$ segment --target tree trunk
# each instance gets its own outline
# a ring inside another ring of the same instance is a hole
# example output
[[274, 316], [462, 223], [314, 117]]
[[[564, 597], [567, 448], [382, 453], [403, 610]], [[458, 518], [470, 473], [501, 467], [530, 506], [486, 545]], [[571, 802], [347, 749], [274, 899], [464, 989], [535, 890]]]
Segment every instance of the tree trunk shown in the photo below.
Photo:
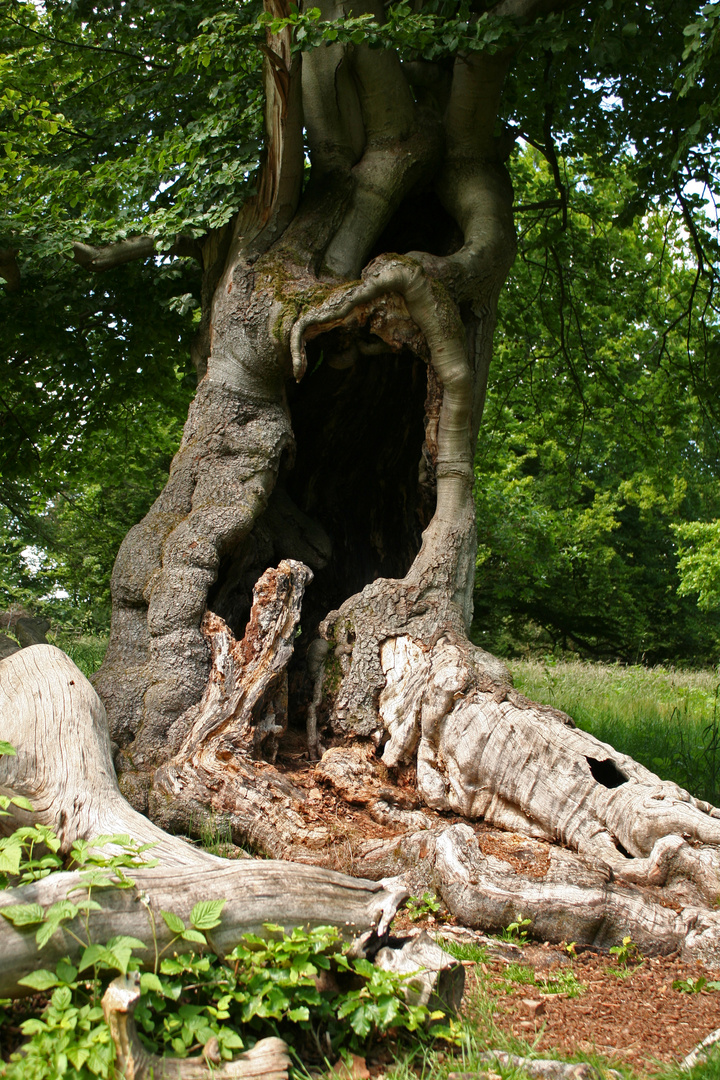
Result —
[[[565, 873], [568, 892], [553, 892], [561, 934], [614, 941], [628, 932], [652, 938], [664, 903], [709, 912], [720, 889], [718, 812], [575, 728], [570, 718], [517, 695], [504, 666], [468, 641], [475, 563], [473, 452], [484, 401], [498, 298], [515, 253], [511, 186], [505, 163], [512, 142], [495, 130], [509, 53], [458, 57], [452, 68], [420, 61], [403, 65], [393, 52], [329, 43], [298, 58], [285, 31], [270, 39], [266, 78], [268, 151], [259, 195], [239, 214], [232, 237], [205, 246], [205, 292], [216, 286], [202, 326], [208, 359], [165, 490], [123, 543], [114, 569], [111, 644], [95, 683], [108, 711], [121, 790], [134, 806], [164, 827], [192, 833], [209, 817], [229, 824], [234, 839], [266, 853], [329, 865], [367, 863], [367, 820], [379, 826], [372, 844], [452, 822], [433, 865], [451, 910], [468, 912], [466, 881], [480, 887], [487, 870], [460, 865], [475, 849], [456, 816], [564, 846], [575, 854], [547, 856], [554, 888]], [[495, 925], [510, 908], [476, 905], [467, 919]], [[540, 909], [540, 893], [522, 884], [514, 899], [521, 910]], [[519, 20], [532, 16], [534, 2], [509, 2], [497, 10]], [[303, 121], [312, 163], [311, 179], [303, 192]], [[344, 822], [318, 812], [333, 791]], [[591, 895], [600, 920], [576, 918]], [[689, 944], [688, 915], [672, 938]], [[323, 17], [342, 17], [341, 8], [328, 0]]]

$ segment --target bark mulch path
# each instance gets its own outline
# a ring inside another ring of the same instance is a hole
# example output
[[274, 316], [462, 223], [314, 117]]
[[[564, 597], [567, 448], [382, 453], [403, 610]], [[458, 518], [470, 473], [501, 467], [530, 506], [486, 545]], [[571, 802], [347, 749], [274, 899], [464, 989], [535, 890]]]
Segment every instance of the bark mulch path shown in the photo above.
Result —
[[[494, 1022], [501, 1030], [534, 1044], [536, 1055], [553, 1049], [568, 1055], [578, 1052], [600, 1054], [616, 1063], [631, 1066], [640, 1073], [653, 1073], [664, 1063], [678, 1062], [711, 1032], [720, 1027], [720, 989], [687, 993], [672, 987], [675, 982], [720, 981], [720, 974], [697, 963], [683, 963], [676, 957], [647, 958], [622, 970], [610, 954], [587, 950], [572, 959], [562, 947], [527, 945], [516, 960], [493, 958], [483, 965], [467, 966], [466, 1004], [469, 1015], [474, 1011], [473, 998], [478, 989], [491, 996], [494, 1004]], [[515, 976], [527, 979], [534, 971], [535, 983], [513, 981]], [[570, 988], [547, 994], [552, 985]]]

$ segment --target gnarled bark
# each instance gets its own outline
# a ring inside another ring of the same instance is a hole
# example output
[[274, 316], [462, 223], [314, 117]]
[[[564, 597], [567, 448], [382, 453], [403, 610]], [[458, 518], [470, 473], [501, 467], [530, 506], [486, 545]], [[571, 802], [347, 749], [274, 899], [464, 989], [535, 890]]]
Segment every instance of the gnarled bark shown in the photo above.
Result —
[[[386, 935], [396, 908], [408, 893], [400, 886], [364, 881], [319, 868], [266, 860], [227, 861], [206, 853], [176, 837], [170, 836], [133, 809], [122, 797], [115, 781], [104, 709], [89, 683], [65, 654], [51, 646], [36, 646], [21, 650], [0, 663], [0, 713], [3, 737], [14, 745], [18, 755], [0, 757], [0, 794], [26, 796], [33, 804], [32, 812], [13, 806], [11, 816], [0, 820], [3, 831], [34, 821], [53, 827], [61, 840], [61, 851], [68, 852], [75, 839], [121, 834], [150, 845], [158, 866], [141, 866], [131, 872], [134, 889], [102, 889], [102, 910], [88, 913], [90, 939], [98, 943], [118, 934], [128, 934], [146, 942], [148, 963], [153, 964], [155, 943], [162, 951], [173, 939], [159, 913], [171, 909], [187, 921], [192, 907], [199, 899], [226, 899], [222, 923], [208, 935], [219, 956], [231, 950], [244, 932], [262, 932], [263, 923], [272, 922], [286, 927], [337, 924], [359, 951], [374, 950]], [[27, 994], [17, 981], [38, 967], [39, 957], [33, 927], [18, 928], [0, 918], [0, 997]], [[43, 907], [85, 891], [79, 872], [64, 872], [0, 893], [0, 909], [11, 905], [40, 903]], [[82, 948], [77, 939], [86, 933], [84, 918], [60, 926], [42, 952], [42, 965], [51, 966], [63, 956], [77, 957]]]
[[[713, 902], [719, 891], [719, 812], [576, 729], [569, 717], [529, 702], [514, 691], [505, 667], [468, 641], [474, 574], [473, 450], [484, 403], [498, 298], [515, 253], [508, 138], [497, 130], [509, 51], [457, 57], [452, 69], [418, 60], [405, 66], [390, 52], [331, 43], [297, 58], [284, 31], [267, 43], [267, 161], [257, 196], [208, 255], [203, 322], [209, 355], [167, 486], [121, 547], [113, 575], [113, 622], [107, 658], [95, 682], [108, 710], [121, 788], [133, 805], [167, 827], [192, 831], [209, 812], [229, 824], [234, 838], [273, 854], [331, 864], [344, 831], [349, 863], [367, 865], [395, 844], [397, 871], [408, 869], [418, 827], [436, 834], [434, 872], [450, 907], [478, 925], [497, 925], [513, 905], [535, 913], [537, 932], [557, 937], [545, 914], [577, 940], [616, 940], [629, 932], [648, 949], [668, 941], [719, 958]], [[496, 868], [478, 857], [470, 830], [454, 815], [554, 844], [540, 888], [519, 874], [504, 896], [496, 891]], [[508, 0], [494, 11], [521, 21], [554, 7], [546, 0]], [[313, 170], [303, 191], [303, 115]], [[337, 797], [335, 820], [316, 812], [331, 790]], [[341, 5], [325, 0], [323, 17], [342, 18]], [[353, 8], [382, 16], [382, 6], [370, 0]], [[378, 836], [362, 836], [366, 821], [378, 824]]]

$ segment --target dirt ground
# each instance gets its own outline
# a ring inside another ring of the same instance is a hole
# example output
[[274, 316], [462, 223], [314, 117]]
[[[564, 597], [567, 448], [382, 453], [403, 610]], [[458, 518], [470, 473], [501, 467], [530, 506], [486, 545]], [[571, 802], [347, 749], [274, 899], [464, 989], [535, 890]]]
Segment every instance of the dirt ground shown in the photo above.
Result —
[[[631, 1066], [640, 1073], [651, 1073], [665, 1063], [677, 1062], [720, 1025], [720, 972], [710, 970], [699, 963], [683, 963], [677, 957], [649, 958], [621, 967], [615, 957], [595, 949], [576, 949], [579, 955], [572, 957], [561, 946], [530, 944], [521, 948], [516, 956], [490, 958], [486, 964], [467, 964], [464, 1009], [472, 1016], [478, 989], [491, 996], [494, 1004], [494, 1023], [504, 1032], [530, 1041], [538, 1052], [554, 1049], [563, 1053], [598, 1053], [614, 1062]], [[697, 987], [703, 978], [709, 983], [717, 982], [718, 989], [681, 990], [672, 984]], [[561, 985], [570, 982], [571, 992], [543, 993], [543, 986]], [[535, 984], [510, 981], [515, 974], [528, 979], [534, 972]]]

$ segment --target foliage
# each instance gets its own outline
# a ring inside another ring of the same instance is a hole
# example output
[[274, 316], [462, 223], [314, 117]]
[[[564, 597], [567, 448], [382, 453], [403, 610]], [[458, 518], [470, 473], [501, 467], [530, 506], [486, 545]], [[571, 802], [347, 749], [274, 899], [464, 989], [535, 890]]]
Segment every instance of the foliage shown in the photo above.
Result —
[[441, 910], [441, 903], [434, 894], [426, 891], [421, 897], [414, 896], [410, 896], [406, 902], [406, 910], [409, 918], [413, 921], [417, 921], [430, 915], [434, 916]]
[[542, 994], [562, 994], [570, 998], [579, 997], [587, 987], [577, 977], [571, 967], [558, 970], [544, 978], [538, 977], [532, 968], [515, 963], [510, 963], [501, 976], [505, 982], [535, 987]]
[[611, 947], [609, 951], [611, 955], [615, 956], [621, 967], [625, 969], [632, 963], [639, 963], [644, 959], [637, 945], [630, 936], [624, 936], [621, 944]]
[[581, 728], [639, 761], [664, 779], [674, 781], [697, 797], [717, 805], [720, 797], [720, 687], [716, 670], [685, 672], [672, 669], [612, 666], [572, 662], [559, 662], [550, 657], [545, 661], [514, 661], [512, 668], [517, 688], [532, 698], [567, 712]]
[[506, 926], [500, 935], [502, 940], [513, 943], [524, 944], [528, 938], [528, 931], [532, 924], [531, 918], [523, 918], [522, 914], [518, 914], [515, 920]]
[[704, 990], [711, 991], [715, 991], [720, 990], [720, 981], [714, 980], [709, 980], [704, 976], [700, 976], [696, 979], [690, 978], [674, 980], [672, 984], [672, 988], [681, 992], [692, 994], [699, 993]]
[[[173, 911], [159, 912], [172, 936], [162, 950], [158, 946], [155, 918], [148, 899], [141, 894], [138, 898], [148, 912], [155, 944], [154, 969], [140, 974], [141, 997], [135, 1015], [144, 1044], [153, 1051], [183, 1058], [200, 1051], [211, 1038], [217, 1039], [220, 1054], [225, 1060], [267, 1034], [285, 1035], [295, 1050], [318, 1060], [362, 1050], [390, 1029], [427, 1042], [438, 1035], [454, 1038], [452, 1027], [437, 1025], [445, 1016], [404, 1000], [405, 977], [379, 969], [366, 959], [349, 957], [336, 927], [295, 928], [288, 936], [279, 925], [265, 924], [265, 937], [247, 933], [229, 955], [220, 960], [208, 950], [208, 932], [220, 924], [224, 901], [200, 901], [193, 907], [188, 925]], [[123, 934], [103, 943], [92, 941], [89, 916], [103, 907], [96, 898], [106, 888], [137, 888], [128, 871], [156, 863], [146, 855], [149, 847], [124, 836], [100, 836], [92, 843], [76, 840], [66, 861], [59, 856], [60, 843], [51, 831], [38, 825], [16, 829], [0, 852], [4, 874], [1, 888], [24, 884], [64, 868], [79, 870], [80, 890], [44, 909], [39, 903], [4, 905], [0, 914], [21, 931], [33, 933], [41, 950], [60, 927], [82, 947], [76, 965], [65, 958], [52, 970], [39, 969], [19, 981], [39, 994], [53, 991], [40, 1016], [31, 1016], [20, 1025], [27, 1042], [0, 1067], [0, 1077], [37, 1080], [110, 1078], [115, 1053], [99, 1002], [107, 979], [141, 968], [136, 952], [147, 948], [141, 940]], [[31, 809], [26, 799], [2, 797], [0, 812], [6, 813], [10, 802]], [[0, 754], [14, 754], [12, 746], [0, 741]], [[187, 941], [199, 952], [177, 953]]]
[[[557, 154], [568, 206], [567, 224], [557, 221], [558, 209], [520, 214], [519, 256], [501, 301], [499, 332], [476, 459], [478, 539], [475, 636], [479, 643], [503, 654], [559, 648], [590, 656], [655, 662], [669, 659], [715, 660], [720, 646], [720, 619], [701, 615], [688, 595], [698, 584], [689, 571], [713, 563], [709, 542], [691, 557], [677, 544], [713, 528], [699, 521], [719, 514], [717, 418], [711, 387], [718, 380], [717, 319], [712, 282], [699, 280], [687, 256], [687, 230], [680, 206], [654, 204], [640, 221], [624, 221], [623, 207], [636, 193], [629, 164], [609, 173], [588, 157], [574, 158], [565, 149]], [[520, 207], [551, 201], [555, 188], [552, 169], [538, 149], [527, 145], [519, 150], [512, 168]], [[691, 296], [705, 309], [708, 325], [692, 317]]]
[[714, 610], [720, 607], [720, 519], [709, 522], [698, 521], [675, 524], [673, 530], [679, 541], [678, 554], [678, 572], [682, 580], [678, 591], [679, 595], [697, 594], [697, 602], [700, 609], [704, 611]]

